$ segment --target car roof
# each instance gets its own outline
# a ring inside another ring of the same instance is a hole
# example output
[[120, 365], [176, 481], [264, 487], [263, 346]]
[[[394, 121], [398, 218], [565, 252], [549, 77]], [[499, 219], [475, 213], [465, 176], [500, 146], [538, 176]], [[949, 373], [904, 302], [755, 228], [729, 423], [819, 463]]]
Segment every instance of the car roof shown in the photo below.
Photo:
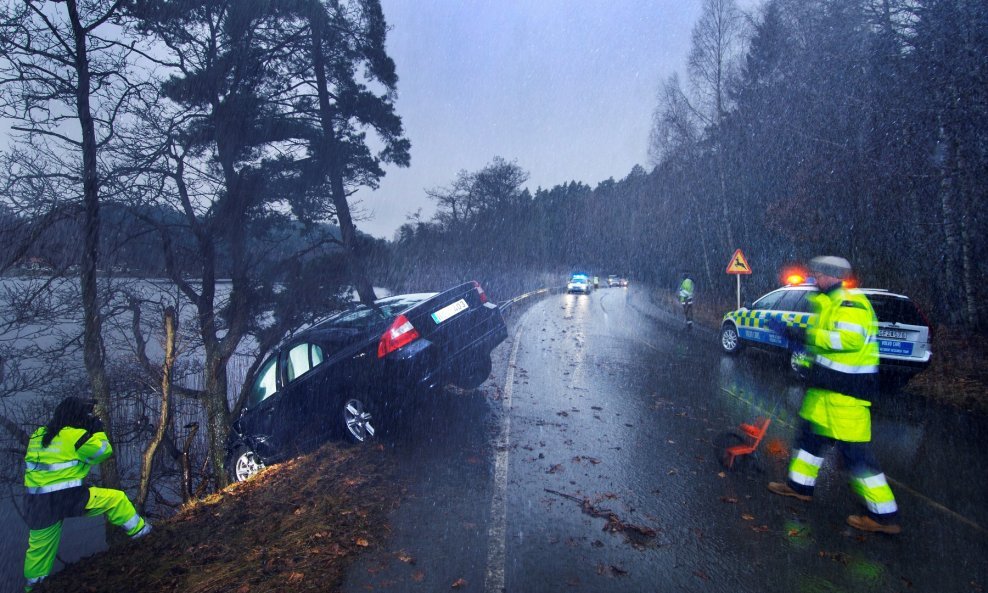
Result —
[[[857, 290], [866, 295], [877, 295], [879, 294], [891, 297], [909, 300], [908, 296], [892, 292], [886, 289], [881, 288], [863, 287], [855, 288], [852, 290]], [[800, 284], [788, 285], [777, 288], [764, 294], [768, 294], [778, 290], [787, 289], [818, 290], [818, 287], [814, 284], [802, 283]]]

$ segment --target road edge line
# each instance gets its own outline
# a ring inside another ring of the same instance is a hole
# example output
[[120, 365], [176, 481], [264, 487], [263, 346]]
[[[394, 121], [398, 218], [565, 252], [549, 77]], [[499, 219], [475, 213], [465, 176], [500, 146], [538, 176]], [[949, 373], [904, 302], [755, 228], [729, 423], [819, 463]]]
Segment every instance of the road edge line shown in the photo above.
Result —
[[491, 502], [491, 525], [489, 529], [489, 542], [484, 587], [485, 593], [503, 593], [505, 589], [506, 501], [507, 471], [508, 465], [508, 450], [510, 434], [510, 412], [516, 361], [523, 328], [519, 327], [515, 334], [506, 372], [502, 403], [503, 419], [495, 446], [494, 483]]

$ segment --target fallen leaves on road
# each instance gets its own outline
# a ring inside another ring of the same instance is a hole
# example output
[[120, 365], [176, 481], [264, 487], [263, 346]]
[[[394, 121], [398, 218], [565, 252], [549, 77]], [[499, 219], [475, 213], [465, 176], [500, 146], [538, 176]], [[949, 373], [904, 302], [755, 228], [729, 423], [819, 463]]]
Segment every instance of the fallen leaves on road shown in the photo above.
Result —
[[402, 562], [411, 565], [415, 565], [416, 561], [414, 557], [404, 551], [398, 552], [397, 558]]
[[467, 585], [467, 581], [463, 578], [459, 578], [451, 584], [451, 588], [456, 589], [461, 588]]
[[736, 504], [738, 503], [738, 499], [734, 497], [731, 497], [723, 496], [719, 499], [723, 502], [729, 504]]
[[747, 513], [743, 513], [745, 514], [742, 514], [742, 519], [746, 521], [752, 521], [756, 518], [754, 516]]
[[370, 544], [368, 540], [364, 538], [358, 538], [355, 543], [359, 546], [362, 547], [368, 547]]
[[563, 472], [565, 469], [562, 464], [556, 464], [552, 466], [545, 472], [548, 474], [555, 474], [561, 472]]
[[411, 577], [414, 582], [420, 583], [424, 581], [425, 577], [425, 573], [420, 570], [416, 570], [412, 572]]

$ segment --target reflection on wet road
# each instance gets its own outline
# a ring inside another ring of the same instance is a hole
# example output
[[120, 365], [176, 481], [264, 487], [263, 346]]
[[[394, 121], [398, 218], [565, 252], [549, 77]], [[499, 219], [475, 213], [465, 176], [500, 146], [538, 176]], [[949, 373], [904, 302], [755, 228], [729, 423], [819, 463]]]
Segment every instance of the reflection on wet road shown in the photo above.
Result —
[[[674, 318], [656, 310], [644, 290], [614, 288], [583, 295], [553, 295], [536, 303], [512, 321], [512, 338], [499, 349], [493, 379], [478, 393], [448, 393], [413, 422], [415, 428], [395, 448], [407, 478], [407, 499], [394, 518], [392, 546], [354, 570], [347, 590], [435, 591], [456, 588], [467, 591], [977, 591], [988, 584], [986, 545], [988, 466], [981, 455], [984, 421], [930, 407], [900, 393], [874, 403], [874, 446], [901, 504], [904, 533], [898, 537], [859, 534], [844, 524], [844, 517], [859, 510], [833, 455], [827, 459], [813, 504], [772, 496], [764, 485], [783, 476], [803, 388], [786, 373], [783, 361], [753, 352], [735, 358], [721, 354], [712, 333], [686, 331]], [[768, 415], [774, 420], [756, 458], [744, 458], [728, 473], [717, 464], [712, 441], [739, 423]]]

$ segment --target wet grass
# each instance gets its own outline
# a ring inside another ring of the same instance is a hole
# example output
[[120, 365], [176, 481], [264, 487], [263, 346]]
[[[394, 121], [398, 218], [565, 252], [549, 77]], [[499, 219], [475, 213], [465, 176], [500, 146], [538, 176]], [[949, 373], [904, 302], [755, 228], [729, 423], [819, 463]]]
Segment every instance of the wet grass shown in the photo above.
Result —
[[201, 593], [212, 592], [245, 593], [339, 591], [347, 570], [359, 554], [382, 544], [388, 534], [387, 517], [399, 502], [399, 488], [392, 478], [393, 465], [384, 447], [327, 445], [308, 455], [268, 468], [247, 482], [237, 484], [183, 509], [174, 517], [155, 525], [151, 536], [124, 544], [69, 566], [36, 588], [35, 592], [95, 593], [128, 591]]

